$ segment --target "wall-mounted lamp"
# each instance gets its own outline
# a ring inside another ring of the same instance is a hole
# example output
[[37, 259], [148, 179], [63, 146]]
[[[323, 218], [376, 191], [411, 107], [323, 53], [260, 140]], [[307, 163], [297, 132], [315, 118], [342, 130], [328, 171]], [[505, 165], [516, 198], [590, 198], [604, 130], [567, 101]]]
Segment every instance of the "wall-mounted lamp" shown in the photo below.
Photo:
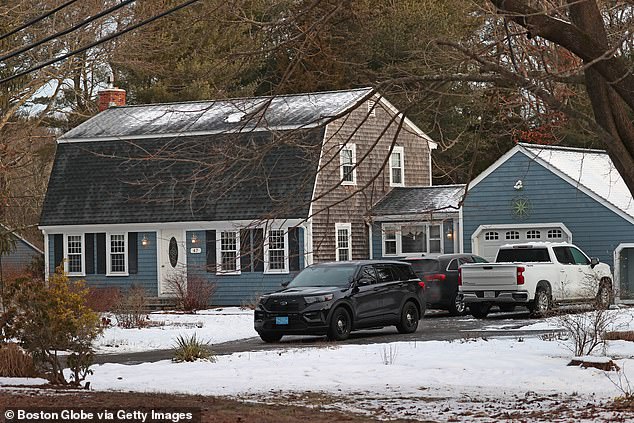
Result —
[[446, 235], [447, 239], [452, 239], [453, 237], [453, 232], [448, 232]]
[[191, 239], [191, 243], [193, 244], [197, 244], [198, 242], [198, 238], [196, 234], [192, 234]]
[[517, 190], [522, 190], [523, 188], [523, 184], [522, 180], [518, 180], [514, 186], [514, 189]]
[[147, 247], [149, 245], [149, 241], [146, 235], [143, 235], [143, 237], [141, 241], [141, 245], [144, 247]]

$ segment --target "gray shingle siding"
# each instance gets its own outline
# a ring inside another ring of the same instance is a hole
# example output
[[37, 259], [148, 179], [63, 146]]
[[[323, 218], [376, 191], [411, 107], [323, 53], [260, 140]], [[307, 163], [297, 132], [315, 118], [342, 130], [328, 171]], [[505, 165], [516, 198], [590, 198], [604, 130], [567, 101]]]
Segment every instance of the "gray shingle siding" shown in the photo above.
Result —
[[40, 252], [19, 238], [16, 239], [15, 249], [8, 254], [1, 256], [3, 273], [10, 271], [20, 272], [21, 271], [32, 262], [35, 257], [41, 256], [41, 252]]
[[[634, 225], [628, 221], [520, 152], [518, 152], [501, 165], [469, 191], [463, 206], [463, 240], [465, 252], [472, 252], [471, 236], [480, 225], [497, 224], [546, 223], [563, 222], [572, 233], [572, 242], [582, 248], [588, 255], [597, 257], [603, 262], [613, 265], [613, 251], [622, 242], [634, 242]], [[519, 195], [531, 201], [531, 211], [527, 218], [519, 220], [511, 214], [511, 201]], [[518, 179], [523, 180], [523, 188], [520, 192], [513, 188]]]

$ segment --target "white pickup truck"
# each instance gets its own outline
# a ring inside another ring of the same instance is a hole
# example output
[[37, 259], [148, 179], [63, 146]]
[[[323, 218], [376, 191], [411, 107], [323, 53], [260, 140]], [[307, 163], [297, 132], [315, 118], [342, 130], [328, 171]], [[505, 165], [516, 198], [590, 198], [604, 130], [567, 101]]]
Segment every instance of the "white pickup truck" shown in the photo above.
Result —
[[543, 316], [556, 304], [596, 301], [599, 306], [608, 307], [613, 297], [612, 277], [609, 265], [601, 263], [595, 258], [591, 259], [577, 247], [571, 244], [563, 243], [531, 242], [533, 243], [505, 245], [499, 248], [495, 263], [465, 264], [459, 268], [459, 293], [473, 316], [479, 318], [485, 318], [492, 305], [498, 305], [503, 311], [512, 310], [515, 305], [526, 305], [535, 316]]

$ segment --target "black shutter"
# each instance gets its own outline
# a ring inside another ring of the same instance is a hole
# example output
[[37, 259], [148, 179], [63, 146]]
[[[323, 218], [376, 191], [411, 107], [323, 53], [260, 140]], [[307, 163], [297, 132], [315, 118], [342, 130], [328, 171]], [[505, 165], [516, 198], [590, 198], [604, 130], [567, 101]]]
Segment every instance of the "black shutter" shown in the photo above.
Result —
[[264, 272], [264, 251], [263, 247], [264, 243], [264, 229], [254, 229], [253, 232], [253, 244], [252, 242], [253, 250], [253, 255], [254, 259], [253, 262], [253, 268], [255, 272]]
[[53, 234], [54, 242], [54, 264], [55, 268], [63, 264], [64, 254], [64, 243], [63, 234]]
[[206, 268], [207, 272], [211, 272], [216, 273], [216, 231], [210, 230], [205, 232], [206, 238]]
[[299, 249], [299, 228], [289, 228], [288, 234], [289, 246], [289, 271], [296, 271], [300, 270]]
[[252, 270], [251, 264], [253, 251], [252, 246], [252, 231], [248, 229], [240, 229], [240, 266], [242, 272], [251, 272]]
[[86, 274], [95, 274], [95, 265], [94, 258], [95, 254], [94, 247], [94, 233], [85, 233], [85, 256]]
[[138, 274], [138, 232], [128, 232], [128, 274]]
[[97, 255], [96, 253], [97, 274], [106, 274], [106, 233], [97, 233], [96, 238], [97, 242], [96, 247]]

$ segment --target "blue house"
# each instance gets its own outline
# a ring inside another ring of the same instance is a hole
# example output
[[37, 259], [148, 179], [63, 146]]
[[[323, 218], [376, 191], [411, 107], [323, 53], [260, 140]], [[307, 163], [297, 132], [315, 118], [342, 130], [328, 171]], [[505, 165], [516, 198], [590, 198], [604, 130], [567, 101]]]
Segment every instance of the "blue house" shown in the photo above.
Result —
[[431, 184], [431, 151], [437, 145], [381, 95], [369, 87], [352, 90], [265, 97], [149, 105], [111, 107], [60, 137], [40, 222], [45, 238], [46, 269], [50, 273], [61, 263], [69, 276], [85, 278], [90, 286], [126, 289], [132, 285], [143, 286], [152, 298], [171, 298], [175, 293], [169, 282], [175, 278], [205, 280], [216, 284], [213, 305], [236, 305], [253, 300], [258, 294], [273, 291], [306, 265], [323, 261], [369, 258], [370, 245], [365, 217], [368, 210], [394, 188]]
[[372, 208], [369, 213], [369, 235], [372, 241], [371, 258], [390, 259], [459, 252], [459, 205], [464, 193], [465, 185], [445, 185], [443, 186], [411, 187], [395, 188]]
[[624, 182], [605, 151], [526, 144], [518, 144], [470, 183], [461, 211], [461, 249], [493, 260], [499, 245], [535, 241], [572, 242], [580, 247], [590, 256], [596, 257], [612, 266], [617, 294], [621, 300], [634, 299], [634, 201]]
[[0, 224], [0, 235], [8, 235], [11, 239], [11, 249], [10, 251], [0, 255], [0, 272], [2, 277], [19, 274], [23, 273], [26, 268], [33, 263], [33, 261], [43, 256], [43, 251], [38, 248], [24, 238], [4, 226]]

